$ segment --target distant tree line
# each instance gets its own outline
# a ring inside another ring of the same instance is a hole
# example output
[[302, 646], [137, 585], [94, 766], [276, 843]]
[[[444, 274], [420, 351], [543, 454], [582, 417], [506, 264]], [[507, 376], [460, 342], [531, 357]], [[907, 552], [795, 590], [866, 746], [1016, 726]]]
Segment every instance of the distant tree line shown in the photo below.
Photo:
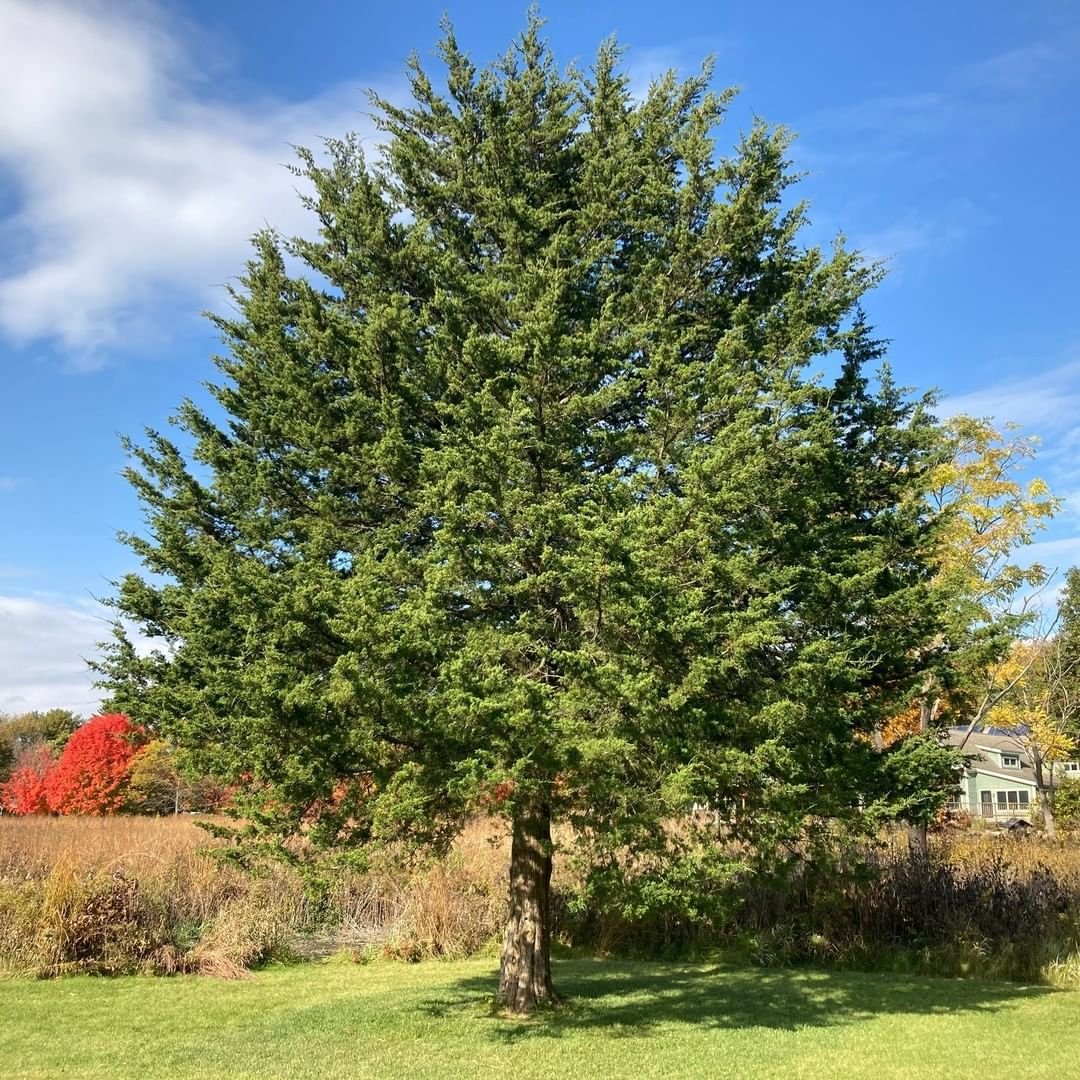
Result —
[[219, 783], [191, 774], [178, 750], [121, 714], [99, 715], [85, 721], [71, 711], [56, 709], [0, 717], [0, 810], [15, 814], [108, 814], [112, 813], [171, 814], [215, 811], [225, 803], [228, 793]]

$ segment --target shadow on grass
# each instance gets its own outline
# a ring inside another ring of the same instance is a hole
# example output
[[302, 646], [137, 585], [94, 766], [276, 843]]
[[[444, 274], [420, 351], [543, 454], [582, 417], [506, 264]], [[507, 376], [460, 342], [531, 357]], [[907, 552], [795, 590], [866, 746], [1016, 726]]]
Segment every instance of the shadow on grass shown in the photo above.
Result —
[[[786, 1031], [859, 1022], [880, 1014], [920, 1015], [998, 1011], [1019, 1000], [1057, 992], [1048, 988], [876, 974], [789, 969], [738, 969], [717, 965], [701, 966], [574, 958], [556, 963], [553, 974], [564, 1004], [524, 1020], [505, 1018], [491, 1026], [490, 1037], [504, 1041], [560, 1036], [591, 1029], [604, 1029], [605, 1036], [635, 1036], [660, 1025], [682, 1024], [725, 1029], [758, 1027]], [[493, 978], [470, 976], [446, 985], [446, 996], [422, 1003], [428, 1015], [450, 1019], [465, 1012], [474, 1016], [492, 996]]]

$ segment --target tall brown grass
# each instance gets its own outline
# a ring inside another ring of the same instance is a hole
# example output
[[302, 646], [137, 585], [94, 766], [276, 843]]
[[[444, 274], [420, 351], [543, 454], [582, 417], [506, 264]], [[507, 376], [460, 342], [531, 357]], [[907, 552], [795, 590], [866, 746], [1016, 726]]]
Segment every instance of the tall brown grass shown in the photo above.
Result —
[[[505, 919], [508, 842], [505, 829], [490, 821], [472, 822], [446, 857], [417, 866], [386, 855], [364, 870], [327, 873], [319, 889], [283, 864], [267, 864], [254, 874], [208, 854], [222, 844], [184, 816], [173, 818], [0, 818], [0, 972], [44, 977], [73, 972], [191, 972], [236, 977], [267, 961], [316, 957], [343, 951], [358, 957], [377, 953], [401, 959], [468, 956], [498, 941]], [[564, 943], [600, 952], [664, 955], [725, 951], [764, 964], [811, 962], [839, 966], [899, 969], [950, 975], [975, 975], [1080, 985], [1080, 845], [1031, 839], [1018, 842], [971, 832], [936, 837], [929, 857], [914, 857], [899, 836], [881, 844], [838, 849], [827, 861], [795, 860], [785, 873], [743, 877], [715, 909], [727, 913], [720, 919], [659, 911], [628, 917], [587, 902], [566, 862], [556, 858], [555, 911], [557, 932]]]
[[714, 908], [721, 916], [685, 918], [678, 910], [657, 910], [628, 919], [617, 911], [575, 906], [562, 920], [563, 935], [574, 943], [643, 955], [698, 955], [718, 950], [764, 965], [811, 963], [819, 965], [1080, 985], [1080, 847], [1075, 840], [1054, 845], [1037, 836], [1019, 840], [996, 835], [964, 833], [935, 836], [928, 856], [911, 853], [905, 837], [898, 832], [875, 843], [841, 844], [739, 878]]
[[9, 878], [15, 875], [40, 876], [62, 859], [72, 859], [79, 867], [103, 869], [122, 868], [135, 872], [167, 863], [196, 857], [198, 851], [219, 843], [196, 824], [196, 819], [186, 815], [166, 817], [110, 816], [106, 817], [38, 816], [19, 817], [0, 815], [0, 877]]
[[497, 936], [504, 918], [506, 838], [492, 823], [478, 822], [467, 828], [448, 857], [413, 869], [385, 857], [366, 872], [338, 872], [326, 894], [315, 896], [298, 873], [283, 865], [269, 864], [254, 875], [209, 855], [222, 844], [186, 816], [167, 818], [112, 817], [96, 818], [0, 817], [0, 970], [42, 977], [80, 971], [108, 973], [192, 971], [234, 977], [268, 960], [310, 957], [345, 949], [358, 953], [375, 950], [406, 959], [467, 956]]

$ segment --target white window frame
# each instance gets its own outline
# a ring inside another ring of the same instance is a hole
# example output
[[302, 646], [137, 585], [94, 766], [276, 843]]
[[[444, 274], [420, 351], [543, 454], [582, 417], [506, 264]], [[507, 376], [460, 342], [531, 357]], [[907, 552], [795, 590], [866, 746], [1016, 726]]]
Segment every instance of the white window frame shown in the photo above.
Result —
[[1026, 789], [998, 789], [993, 792], [995, 810], [999, 812], [1006, 811], [1012, 811], [1029, 810], [1031, 806], [1030, 792]]
[[1021, 762], [1019, 754], [1013, 753], [1001, 753], [1002, 768], [1021, 768]]
[[1061, 763], [1063, 772], [1067, 774], [1080, 774], [1080, 762], [1074, 761], [1066, 761]]

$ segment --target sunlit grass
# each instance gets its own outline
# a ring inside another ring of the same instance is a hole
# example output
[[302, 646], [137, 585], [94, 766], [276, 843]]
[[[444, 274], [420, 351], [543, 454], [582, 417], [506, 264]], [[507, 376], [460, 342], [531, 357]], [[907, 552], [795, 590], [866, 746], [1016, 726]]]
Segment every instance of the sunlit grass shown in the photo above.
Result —
[[801, 970], [729, 969], [713, 966], [559, 959], [556, 984], [567, 1000], [561, 1008], [526, 1021], [497, 1016], [489, 1006], [495, 963], [488, 959], [411, 965], [331, 963], [266, 970], [247, 980], [228, 982], [195, 977], [98, 979], [82, 977], [51, 982], [0, 982], [0, 1060], [4, 1077], [221, 1077], [252, 1078], [439, 1077], [811, 1077], [984, 1077], [991, 1048], [1006, 1048], [1010, 1078], [1072, 1076], [1080, 1056], [1080, 996], [1073, 992], [964, 981]]

